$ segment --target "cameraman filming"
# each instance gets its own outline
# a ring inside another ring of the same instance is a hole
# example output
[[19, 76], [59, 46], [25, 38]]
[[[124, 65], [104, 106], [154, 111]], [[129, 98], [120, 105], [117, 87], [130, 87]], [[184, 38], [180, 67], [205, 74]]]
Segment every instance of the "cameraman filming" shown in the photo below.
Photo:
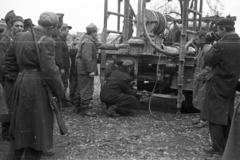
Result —
[[217, 42], [216, 42], [207, 54], [204, 61], [204, 66], [209, 66], [212, 68], [206, 77], [206, 91], [204, 104], [205, 106], [201, 111], [206, 116], [206, 120], [209, 122], [209, 126], [212, 143], [212, 147], [208, 149], [205, 149], [205, 152], [209, 154], [223, 154], [224, 149], [227, 141], [234, 109], [234, 103], [235, 93], [238, 81], [240, 74], [240, 38], [236, 32], [235, 34], [235, 22], [230, 19], [222, 19], [217, 23], [218, 35], [222, 38]]

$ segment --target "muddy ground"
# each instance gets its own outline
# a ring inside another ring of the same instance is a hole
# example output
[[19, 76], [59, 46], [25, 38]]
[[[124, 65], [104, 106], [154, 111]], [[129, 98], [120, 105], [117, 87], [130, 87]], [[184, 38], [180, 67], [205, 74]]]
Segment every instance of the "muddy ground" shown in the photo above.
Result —
[[[173, 100], [153, 99], [152, 106], [154, 109], [158, 108], [158, 111], [153, 111], [153, 113], [159, 120], [154, 119], [149, 113], [148, 108], [148, 103], [144, 102], [143, 101], [141, 109], [131, 109], [136, 113], [132, 116], [128, 116], [116, 118], [110, 118], [105, 113], [105, 106], [101, 104], [98, 98], [99, 90], [98, 84], [95, 84], [95, 91], [94, 110], [98, 113], [98, 117], [85, 117], [72, 112], [73, 108], [71, 107], [63, 109], [63, 113], [69, 132], [66, 136], [60, 136], [57, 126], [55, 127], [54, 134], [54, 148], [56, 151], [56, 155], [49, 157], [43, 157], [42, 160], [142, 160], [175, 160], [186, 159], [193, 160], [212, 159], [216, 160], [222, 157], [206, 155], [202, 152], [203, 147], [210, 147], [211, 143], [209, 135], [208, 127], [199, 129], [193, 128], [191, 122], [199, 117], [197, 114], [176, 114], [175, 102]], [[0, 143], [0, 158], [2, 160], [7, 151], [9, 144], [8, 142], [3, 142], [1, 138]]]

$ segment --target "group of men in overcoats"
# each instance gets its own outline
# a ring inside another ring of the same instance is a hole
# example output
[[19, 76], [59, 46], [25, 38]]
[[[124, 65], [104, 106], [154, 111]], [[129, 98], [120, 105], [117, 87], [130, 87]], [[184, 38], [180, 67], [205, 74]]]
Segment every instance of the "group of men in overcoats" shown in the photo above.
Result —
[[[53, 133], [53, 112], [49, 104], [49, 98], [46, 92], [45, 84], [48, 84], [57, 99], [63, 102], [64, 107], [68, 101], [66, 100], [65, 91], [68, 85], [70, 62], [68, 46], [66, 42], [66, 38], [71, 27], [64, 23], [63, 22], [63, 14], [57, 14], [50, 12], [45, 12], [39, 16], [38, 26], [33, 25], [30, 19], [23, 20], [21, 16], [16, 16], [14, 12], [10, 11], [5, 17], [5, 19], [7, 26], [1, 35], [0, 47], [1, 97], [1, 111], [2, 133], [3, 140], [11, 141], [11, 145], [7, 159], [21, 159], [24, 152], [25, 158], [32, 159], [40, 159], [41, 155], [46, 151], [46, 155], [50, 155], [54, 154], [52, 143]], [[40, 53], [40, 57], [37, 56], [37, 49]], [[2, 90], [2, 85], [4, 88], [4, 93]]]
[[[12, 11], [7, 14], [6, 19], [7, 27], [1, 36], [0, 49], [1, 84], [4, 88], [5, 99], [11, 118], [11, 123], [2, 122], [2, 134], [5, 139], [11, 139], [11, 144], [8, 156], [8, 160], [15, 159], [21, 159], [24, 153], [26, 159], [37, 160], [41, 158], [43, 151], [47, 151], [53, 149], [53, 112], [50, 106], [45, 85], [48, 85], [57, 99], [63, 102], [64, 106], [69, 105], [65, 92], [69, 85], [69, 71], [73, 72], [75, 76], [71, 79], [78, 82], [72, 85], [77, 89], [71, 93], [71, 97], [74, 97], [74, 112], [89, 116], [96, 116], [96, 113], [91, 109], [93, 96], [94, 80], [94, 76], [98, 75], [97, 64], [97, 57], [98, 49], [116, 50], [122, 48], [126, 48], [126, 46], [117, 44], [104, 44], [99, 42], [97, 38], [97, 26], [91, 22], [86, 28], [86, 33], [80, 41], [77, 49], [72, 50], [73, 57], [70, 57], [69, 50], [66, 40], [69, 31], [72, 27], [62, 22], [63, 14], [57, 14], [50, 12], [45, 12], [40, 15], [38, 25], [34, 27], [30, 26], [30, 31], [23, 32], [24, 28], [24, 21], [21, 16], [16, 16]], [[238, 153], [235, 147], [238, 143], [234, 143], [234, 139], [238, 140], [235, 135], [238, 128], [231, 127], [231, 122], [239, 123], [236, 121], [239, 111], [235, 111], [235, 116], [233, 119], [234, 107], [234, 99], [240, 73], [240, 39], [234, 28], [234, 21], [227, 19], [222, 19], [217, 24], [218, 34], [220, 38], [217, 42], [200, 53], [199, 58], [201, 61], [198, 65], [199, 69], [196, 78], [200, 82], [196, 84], [200, 90], [204, 87], [204, 93], [200, 97], [204, 99], [200, 107], [202, 120], [209, 122], [209, 127], [212, 144], [211, 149], [205, 149], [205, 152], [211, 154], [223, 154], [224, 150], [227, 155], [231, 155], [233, 159], [237, 159]], [[100, 95], [100, 100], [106, 104], [106, 112], [109, 116], [116, 117], [130, 113], [123, 109], [132, 106], [141, 106], [136, 96], [137, 90], [132, 88], [133, 81], [131, 74], [134, 65], [132, 61], [127, 60], [120, 63], [112, 70], [108, 74], [106, 78], [106, 82], [102, 87]], [[74, 61], [74, 66], [70, 67], [70, 58]], [[229, 132], [233, 134], [230, 141], [228, 141]], [[197, 95], [201, 91], [197, 91], [193, 94]]]
[[[74, 112], [83, 114], [89, 116], [96, 116], [96, 113], [92, 112], [90, 107], [93, 94], [93, 78], [97, 74], [97, 53], [98, 49], [111, 49], [116, 50], [124, 46], [116, 44], [103, 44], [98, 41], [97, 36], [97, 26], [92, 23], [85, 28], [87, 32], [82, 39], [78, 50], [74, 49], [75, 58], [71, 58], [66, 40], [68, 33], [71, 27], [63, 22], [63, 14], [56, 14], [52, 12], [45, 12], [40, 15], [37, 26], [30, 25], [24, 33], [24, 21], [22, 17], [16, 16], [12, 10], [6, 17], [7, 27], [1, 36], [0, 49], [1, 47], [1, 57], [0, 61], [1, 71], [1, 77], [4, 77], [0, 84], [4, 86], [5, 91], [1, 96], [1, 100], [6, 101], [4, 108], [8, 110], [10, 116], [10, 122], [2, 122], [3, 138], [7, 140], [11, 140], [11, 143], [7, 159], [9, 160], [16, 159], [21, 159], [24, 155], [25, 159], [34, 160], [39, 160], [45, 151], [49, 155], [54, 154], [53, 145], [53, 136], [54, 118], [52, 109], [49, 103], [49, 97], [45, 86], [49, 86], [55, 97], [65, 105], [68, 103], [65, 92], [69, 85], [68, 82], [70, 64], [69, 59], [76, 61], [75, 67], [71, 67], [74, 75], [77, 75], [77, 87], [76, 94], [72, 93], [76, 101], [75, 105]], [[126, 68], [126, 79], [122, 79], [121, 83], [126, 84], [125, 80], [130, 81], [129, 74]], [[122, 64], [132, 68], [133, 62]], [[71, 78], [76, 80], [76, 76]], [[134, 103], [138, 103], [136, 98]]]
[[[236, 142], [234, 144], [234, 140], [228, 141], [229, 133], [235, 134], [239, 132], [239, 127], [230, 127], [234, 120], [236, 126], [236, 120], [233, 116], [234, 110], [234, 100], [240, 74], [240, 39], [234, 28], [235, 22], [230, 19], [224, 19], [217, 22], [217, 31], [219, 39], [218, 41], [214, 43], [210, 50], [201, 55], [204, 58], [201, 61], [200, 69], [196, 77], [197, 77], [195, 81], [196, 86], [194, 96], [194, 102], [195, 106], [199, 107], [200, 111], [200, 116], [203, 121], [207, 121], [209, 123], [209, 127], [210, 135], [212, 143], [211, 148], [205, 149], [203, 150], [209, 154], [217, 154], [222, 155], [224, 152], [224, 159], [229, 159], [234, 160], [239, 158], [239, 152], [237, 148], [235, 148], [240, 141], [237, 135], [230, 135], [230, 137], [234, 137]], [[235, 116], [239, 111], [235, 109]], [[226, 147], [226, 143], [231, 144]]]

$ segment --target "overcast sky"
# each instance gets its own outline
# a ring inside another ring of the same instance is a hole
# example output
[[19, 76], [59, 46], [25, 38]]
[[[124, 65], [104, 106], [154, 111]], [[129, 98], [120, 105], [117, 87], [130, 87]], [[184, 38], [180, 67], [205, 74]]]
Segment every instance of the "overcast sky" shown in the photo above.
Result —
[[[57, 13], [64, 13], [64, 22], [67, 23], [73, 27], [70, 33], [74, 33], [78, 31], [85, 32], [85, 27], [92, 22], [97, 25], [101, 32], [103, 25], [104, 4], [104, 0], [70, 0], [66, 1], [60, 0], [0, 0], [0, 18], [4, 18], [7, 12], [13, 10], [17, 15], [21, 16], [25, 19], [26, 18], [31, 18], [36, 25], [40, 14], [46, 11], [49, 11]], [[224, 16], [228, 15], [229, 13], [233, 16], [237, 16], [236, 28], [237, 32], [240, 32], [240, 4], [239, 0], [221, 0], [225, 8], [224, 12]], [[109, 10], [116, 12], [117, 10], [117, 6], [116, 4], [117, 0], [109, 0]], [[111, 22], [109, 29], [116, 30], [116, 17], [110, 16], [109, 22]], [[134, 10], [137, 12], [137, 4], [138, 0], [130, 0]], [[157, 0], [151, 0], [154, 1], [150, 3], [146, 6], [149, 7], [154, 4], [153, 2]], [[177, 2], [179, 0], [174, 0], [171, 3]]]

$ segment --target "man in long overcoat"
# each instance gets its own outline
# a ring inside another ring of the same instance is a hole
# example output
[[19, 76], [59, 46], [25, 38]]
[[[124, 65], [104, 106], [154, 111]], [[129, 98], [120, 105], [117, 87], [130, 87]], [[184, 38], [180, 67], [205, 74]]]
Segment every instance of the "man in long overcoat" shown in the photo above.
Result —
[[140, 105], [139, 101], [138, 100], [135, 96], [137, 92], [137, 90], [131, 88], [131, 84], [133, 81], [132, 77], [130, 76], [130, 72], [133, 66], [133, 62], [129, 60], [127, 60], [123, 62], [122, 66], [118, 67], [119, 68], [114, 71], [113, 71], [107, 81], [102, 88], [100, 95], [101, 101], [105, 103], [107, 107], [106, 112], [109, 116], [116, 117], [120, 116], [123, 109], [125, 109], [125, 114], [129, 106], [135, 107], [139, 107]]
[[[14, 76], [12, 73], [11, 77], [6, 71], [4, 63], [4, 59], [7, 51], [13, 40], [16, 34], [23, 31], [24, 24], [23, 22], [23, 18], [19, 16], [12, 16], [8, 23], [10, 26], [8, 26], [2, 37], [0, 41], [0, 68], [2, 75], [2, 83], [4, 87], [4, 91], [6, 96], [6, 100], [9, 111], [9, 115], [13, 114], [12, 113], [13, 104], [12, 95], [13, 87], [18, 73], [17, 72]], [[8, 132], [10, 124], [9, 122], [3, 122], [2, 125], [2, 137], [6, 140], [10, 140]], [[9, 33], [7, 30], [8, 30], [8, 27], [10, 27]]]
[[[9, 74], [19, 71], [19, 73], [14, 88], [14, 113], [11, 120], [10, 133], [14, 140], [11, 143], [11, 144], [8, 156], [8, 160], [19, 158], [23, 156], [27, 157], [32, 160], [40, 160], [43, 151], [53, 148], [53, 111], [50, 106], [47, 91], [44, 82], [49, 86], [55, 96], [59, 99], [61, 99], [64, 93], [64, 89], [59, 70], [55, 63], [55, 45], [54, 41], [51, 37], [58, 24], [58, 16], [51, 12], [45, 12], [40, 15], [38, 23], [39, 25], [34, 27], [36, 42], [33, 38], [32, 32], [25, 32], [18, 34], [7, 52], [5, 60], [6, 68]], [[34, 42], [38, 43], [40, 54], [40, 59], [38, 58], [37, 49]]]
[[72, 103], [74, 103], [75, 99], [75, 95], [77, 88], [77, 70], [75, 62], [76, 58], [76, 55], [78, 51], [78, 44], [80, 39], [78, 38], [80, 37], [74, 37], [73, 40], [72, 44], [69, 46], [71, 47], [70, 50], [70, 58], [71, 62], [70, 69], [70, 74], [69, 83], [70, 81], [69, 88], [70, 89], [69, 92], [70, 98]]
[[233, 118], [232, 119], [231, 128], [229, 134], [229, 136], [227, 142], [222, 159], [223, 160], [238, 160], [240, 156], [240, 123], [240, 104], [239, 101], [234, 112]]
[[205, 103], [206, 107], [204, 107], [202, 111], [206, 116], [206, 120], [209, 121], [209, 126], [212, 143], [212, 148], [204, 150], [210, 154], [222, 154], [224, 150], [227, 140], [229, 132], [232, 117], [234, 109], [234, 100], [236, 89], [237, 84], [240, 74], [240, 38], [236, 32], [235, 34], [234, 21], [229, 19], [223, 19], [217, 23], [218, 33], [221, 38], [211, 49], [207, 55], [203, 66], [211, 66], [212, 68], [211, 72], [207, 75], [206, 80], [206, 88]]
[[[203, 67], [204, 59], [207, 53], [210, 49], [212, 47], [210, 38], [207, 38], [207, 32], [203, 30], [201, 30], [198, 35], [197, 40], [196, 38], [196, 43], [198, 47], [198, 53], [196, 57], [196, 65], [194, 78], [193, 101], [193, 106], [201, 111], [202, 108], [204, 104], [203, 101], [204, 101], [204, 97], [202, 97], [206, 94], [204, 92], [205, 90], [205, 85], [204, 87], [205, 81], [201, 76], [201, 72], [203, 72]], [[201, 121], [200, 116], [199, 119], [192, 124], [197, 124], [193, 127], [200, 128], [205, 126], [209, 123], [207, 122], [202, 120]]]

